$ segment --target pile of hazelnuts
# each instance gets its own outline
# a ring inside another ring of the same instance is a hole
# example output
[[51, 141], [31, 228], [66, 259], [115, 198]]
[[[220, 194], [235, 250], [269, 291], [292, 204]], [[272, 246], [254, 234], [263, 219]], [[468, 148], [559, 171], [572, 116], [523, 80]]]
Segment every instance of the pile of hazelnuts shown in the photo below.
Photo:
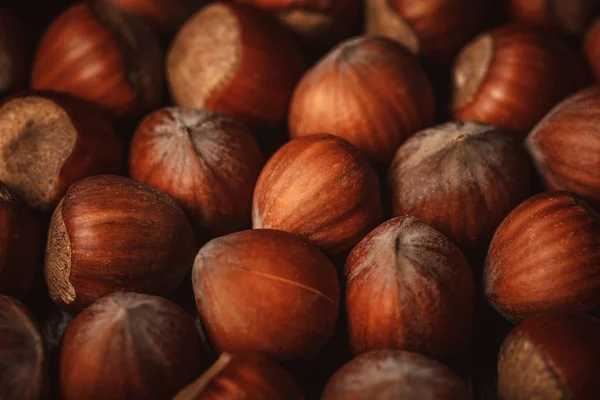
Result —
[[5, 400], [366, 400], [600, 400], [600, 181], [600, 85], [600, 0], [128, 0], [56, 1], [17, 0], [0, 7], [0, 399]]

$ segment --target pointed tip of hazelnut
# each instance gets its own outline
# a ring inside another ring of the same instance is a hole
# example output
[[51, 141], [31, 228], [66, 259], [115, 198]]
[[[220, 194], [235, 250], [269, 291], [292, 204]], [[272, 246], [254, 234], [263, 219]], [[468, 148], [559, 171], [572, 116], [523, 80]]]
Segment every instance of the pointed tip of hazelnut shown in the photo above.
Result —
[[71, 263], [71, 245], [69, 236], [63, 218], [63, 201], [61, 201], [53, 214], [51, 219], [46, 252], [45, 267], [45, 274], [49, 292], [51, 298], [58, 304], [70, 305], [76, 300], [76, 292], [70, 281]]

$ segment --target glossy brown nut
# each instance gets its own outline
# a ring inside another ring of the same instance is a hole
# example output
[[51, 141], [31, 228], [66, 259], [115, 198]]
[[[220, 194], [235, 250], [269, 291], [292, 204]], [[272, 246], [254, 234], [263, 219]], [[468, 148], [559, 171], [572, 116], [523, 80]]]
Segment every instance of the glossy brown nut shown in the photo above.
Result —
[[331, 46], [355, 32], [359, 21], [361, 0], [328, 0], [324, 1], [318, 0], [237, 0], [238, 2], [247, 4], [273, 12], [279, 21], [306, 42], [321, 47]]
[[394, 399], [413, 400], [433, 399], [438, 400], [470, 400], [471, 396], [465, 383], [448, 368], [444, 365], [419, 354], [394, 350], [379, 350], [363, 354], [355, 358], [337, 371], [329, 381], [323, 393], [322, 400]]
[[431, 85], [419, 63], [406, 49], [389, 39], [374, 37], [360, 37], [343, 42], [304, 75], [294, 92], [290, 106], [289, 129], [292, 138], [316, 134], [328, 133], [344, 138], [361, 150], [371, 161], [388, 162], [399, 145], [413, 132], [434, 124], [435, 104]]
[[259, 176], [254, 194], [252, 219], [254, 228], [278, 229], [305, 237], [329, 253], [340, 253], [349, 250], [382, 221], [383, 215], [377, 174], [358, 150], [345, 140], [329, 135], [312, 135], [302, 138], [291, 140], [272, 156]]
[[11, 193], [4, 183], [0, 182], [0, 249], [0, 293], [22, 298], [29, 294], [38, 264], [40, 251], [41, 233], [39, 224], [19, 198]]
[[8, 296], [0, 295], [0, 392], [3, 400], [37, 400], [42, 399], [46, 391], [46, 358], [41, 335], [37, 324], [25, 306], [18, 301]]
[[355, 354], [381, 349], [394, 349], [418, 352], [440, 359], [449, 360], [462, 354], [469, 341], [474, 312], [475, 290], [472, 272], [466, 259], [459, 249], [442, 234], [416, 218], [408, 217], [399, 217], [386, 222], [367, 235], [352, 251], [346, 262], [344, 274], [346, 279], [346, 305], [350, 347]]
[[600, 18], [596, 19], [587, 32], [584, 39], [583, 48], [584, 54], [588, 63], [597, 83], [600, 81]]
[[464, 47], [455, 62], [453, 76], [453, 99], [451, 107], [454, 119], [480, 121], [498, 126], [521, 140], [548, 111], [564, 97], [584, 87], [586, 78], [585, 69], [578, 55], [558, 37], [523, 25], [507, 25], [481, 35]]
[[600, 176], [597, 172], [600, 168], [600, 118], [600, 87], [592, 87], [570, 97], [559, 104], [535, 127], [526, 140], [526, 147], [547, 187], [553, 190], [565, 190], [578, 194], [595, 205], [600, 203]]
[[305, 67], [304, 61], [290, 34], [272, 19], [268, 13], [242, 4], [221, 2], [208, 5], [187, 21], [172, 42], [167, 59], [167, 75], [171, 93], [176, 104], [183, 107], [204, 108], [230, 115], [253, 128], [269, 128], [285, 120], [291, 94]]
[[115, 293], [102, 298], [76, 317], [68, 327], [62, 340], [59, 366], [61, 391], [64, 400], [169, 399], [199, 375], [205, 360], [198, 331], [192, 318], [175, 304], [163, 298], [133, 293]]
[[555, 28], [566, 33], [576, 35], [582, 35], [599, 9], [600, 3], [598, 0], [506, 0], [507, 6], [510, 16], [515, 20], [527, 23], [531, 25], [549, 28]]
[[241, 230], [250, 226], [252, 197], [255, 184], [264, 162], [258, 145], [249, 130], [239, 122], [211, 111], [169, 107], [154, 112], [145, 118], [136, 130], [132, 141], [129, 162], [131, 176], [168, 194], [179, 202], [189, 217], [200, 241]]
[[500, 352], [498, 367], [499, 381], [499, 396], [503, 399], [526, 400], [537, 398], [550, 400], [571, 399], [596, 399], [600, 391], [600, 320], [588, 316], [580, 315], [542, 314], [527, 318], [508, 335]]
[[46, 247], [45, 274], [50, 296], [56, 304], [69, 310], [81, 310], [108, 293], [129, 291], [167, 296], [176, 288], [192, 267], [195, 250], [193, 231], [183, 211], [170, 197], [144, 184], [118, 176], [101, 175], [82, 180], [72, 185], [53, 214]]
[[45, 93], [34, 93], [11, 98], [0, 105], [0, 179], [32, 209], [46, 213], [54, 209], [70, 185], [78, 180], [91, 175], [106, 173], [119, 173], [122, 166], [122, 142], [109, 121], [94, 106], [69, 95]]
[[301, 362], [313, 356], [333, 334], [339, 310], [339, 287], [336, 271], [329, 259], [312, 244], [297, 236], [285, 232], [261, 229], [243, 231], [212, 240], [201, 249], [196, 258], [192, 274], [196, 304], [204, 330], [213, 348], [220, 352], [259, 352], [277, 361], [289, 363]]
[[149, 28], [136, 18], [103, 0], [94, 0], [84, 3], [79, 3], [67, 9], [52, 23], [42, 38], [35, 58], [31, 83], [33, 88], [38, 89], [70, 93], [94, 103], [115, 116], [134, 116], [157, 105], [161, 100], [164, 89], [163, 56], [159, 43]]
[[416, 133], [398, 149], [388, 172], [388, 183], [392, 197], [392, 208], [395, 216], [409, 215], [419, 218], [440, 231], [461, 248], [466, 249], [487, 245], [495, 230], [509, 212], [531, 194], [530, 168], [525, 152], [509, 135], [490, 125], [473, 122], [450, 122]]
[[494, 236], [487, 257], [484, 272], [484, 292], [489, 302], [505, 317], [514, 322], [532, 314], [544, 312], [590, 312], [600, 308], [600, 219], [597, 213], [577, 197], [566, 192], [551, 192], [537, 195], [517, 207], [501, 224]]
[[194, 382], [177, 394], [172, 400], [300, 400], [304, 399], [299, 388], [287, 371], [265, 357], [253, 354], [239, 354], [233, 355], [224, 352], [208, 371]]
[[123, 10], [134, 15], [155, 29], [162, 33], [169, 35], [174, 34], [180, 27], [192, 14], [203, 6], [206, 0], [107, 0]]
[[462, 46], [475, 36], [484, 23], [490, 6], [490, 0], [367, 0], [365, 4], [366, 34], [382, 36], [398, 41], [413, 53], [423, 57], [427, 64], [439, 67], [448, 67]]
[[27, 56], [24, 30], [19, 21], [15, 18], [10, 9], [6, 8], [0, 8], [0, 58], [1, 62], [0, 69], [0, 93], [8, 92], [16, 89], [20, 89], [25, 83], [27, 75]]

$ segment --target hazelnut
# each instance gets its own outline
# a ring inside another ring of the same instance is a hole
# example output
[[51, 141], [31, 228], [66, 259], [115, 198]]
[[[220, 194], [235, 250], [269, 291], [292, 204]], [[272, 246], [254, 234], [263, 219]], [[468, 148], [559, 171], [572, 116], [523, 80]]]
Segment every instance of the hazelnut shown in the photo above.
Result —
[[346, 304], [350, 347], [355, 354], [380, 349], [395, 349], [419, 352], [440, 359], [452, 359], [462, 354], [469, 341], [474, 312], [475, 290], [472, 273], [468, 263], [461, 251], [442, 234], [416, 218], [408, 217], [399, 217], [386, 222], [367, 235], [351, 252], [346, 262], [344, 274], [346, 279]]
[[528, 317], [509, 334], [501, 349], [498, 363], [499, 385], [499, 395], [501, 399], [521, 400], [532, 399], [596, 399], [600, 391], [600, 320], [584, 315], [543, 314]]
[[449, 122], [420, 132], [411, 137], [398, 149], [389, 170], [388, 177], [394, 216], [409, 215], [417, 217], [440, 231], [463, 249], [486, 246], [495, 230], [506, 215], [531, 193], [530, 167], [525, 152], [509, 135], [490, 125], [473, 122]]
[[432, 88], [418, 61], [402, 46], [388, 39], [376, 37], [360, 37], [346, 41], [338, 46], [304, 75], [294, 92], [290, 108], [289, 129], [292, 138], [315, 134], [328, 133], [344, 138], [361, 150], [371, 160], [377, 162], [388, 162], [399, 145], [410, 135], [416, 131], [434, 123], [435, 105]]
[[170, 197], [144, 184], [123, 177], [107, 176], [96, 176], [79, 181], [71, 186], [53, 214], [48, 235], [45, 265], [45, 274], [50, 296], [56, 304], [69, 310], [81, 310], [103, 296], [113, 292], [130, 291], [167, 296], [176, 288], [191, 268], [195, 250], [193, 233], [185, 214]]
[[501, 224], [494, 236], [486, 260], [484, 272], [484, 292], [490, 303], [509, 320], [516, 322], [529, 315], [544, 312], [590, 312], [600, 309], [600, 251], [600, 218], [587, 204], [574, 195], [564, 192], [552, 192], [537, 195], [517, 207]]
[[383, 213], [379, 190], [379, 183], [377, 174], [358, 150], [343, 139], [329, 135], [312, 135], [302, 138], [291, 140], [275, 153], [267, 163], [259, 176], [254, 194], [252, 219], [254, 228], [266, 228], [283, 230], [305, 237], [326, 251], [333, 254], [348, 251], [355, 245], [371, 230], [381, 222]]
[[448, 368], [444, 365], [419, 354], [395, 350], [378, 350], [360, 355], [345, 365], [331, 377], [321, 398], [323, 400], [389, 399], [419, 400], [424, 399], [447, 400], [469, 400], [471, 396], [465, 383]]
[[330, 46], [354, 33], [358, 25], [361, 6], [361, 0], [329, 0], [324, 2], [317, 0], [292, 1], [288, 0], [236, 0], [239, 2], [249, 4], [273, 12], [279, 21], [306, 42], [322, 48]]
[[9, 92], [16, 89], [20, 89], [25, 84], [27, 73], [27, 53], [25, 49], [26, 43], [24, 30], [19, 22], [8, 8], [0, 8], [0, 93]]
[[176, 395], [172, 400], [207, 400], [211, 399], [234, 400], [302, 400], [303, 397], [299, 388], [290, 375], [281, 367], [264, 357], [253, 354], [238, 354], [234, 355], [223, 353], [211, 368], [198, 379]]
[[54, 209], [68, 188], [73, 182], [88, 176], [101, 173], [119, 173], [122, 165], [122, 142], [109, 121], [93, 106], [70, 95], [43, 93], [35, 93], [13, 97], [0, 105], [0, 179], [30, 207], [36, 211], [46, 213]]
[[70, 93], [94, 103], [115, 116], [134, 116], [157, 105], [161, 100], [164, 86], [162, 52], [155, 36], [141, 21], [104, 0], [94, 0], [83, 3], [77, 3], [58, 16], [50, 26], [42, 38], [38, 48], [33, 67], [32, 88]]
[[61, 390], [64, 400], [79, 399], [95, 400], [146, 399], [169, 399], [201, 373], [204, 360], [200, 338], [193, 319], [175, 304], [163, 298], [133, 293], [115, 293], [102, 298], [76, 317], [65, 331], [61, 346], [59, 371]]
[[170, 35], [175, 33], [185, 21], [188, 18], [196, 11], [203, 6], [206, 0], [108, 0], [108, 2], [137, 17], [158, 31], [164, 34]]
[[154, 112], [145, 118], [136, 130], [132, 142], [129, 162], [131, 176], [168, 194], [180, 203], [189, 216], [198, 238], [212, 238], [244, 229], [250, 225], [252, 195], [257, 178], [264, 162], [258, 145], [249, 130], [239, 122], [211, 111], [205, 110], [168, 107]]
[[584, 39], [583, 48], [584, 54], [587, 61], [595, 78], [596, 82], [600, 82], [600, 17], [594, 21], [594, 22], [590, 28], [587, 32]]
[[270, 128], [285, 121], [290, 96], [305, 67], [303, 59], [291, 36], [265, 12], [242, 4], [221, 2], [208, 5], [188, 20], [173, 41], [167, 59], [167, 76], [173, 98], [177, 105], [185, 107], [206, 108], [232, 116], [254, 128]]
[[333, 334], [339, 309], [339, 287], [335, 268], [329, 260], [316, 246], [297, 236], [285, 232], [272, 230], [248, 230], [213, 239], [201, 249], [196, 258], [192, 274], [196, 304], [205, 333], [213, 348], [219, 352], [259, 352], [278, 361], [289, 363], [304, 361], [314, 355]]
[[365, 3], [365, 29], [367, 34], [382, 36], [398, 41], [413, 53], [422, 57], [427, 65], [436, 68], [446, 68], [450, 66], [453, 59], [463, 45], [476, 35], [484, 23], [490, 6], [491, 0], [368, 0]]
[[572, 35], [582, 35], [599, 9], [599, 0], [506, 0], [507, 6], [510, 16], [515, 20], [536, 26], [548, 28], [553, 28]]
[[40, 251], [41, 233], [40, 226], [20, 199], [13, 195], [5, 184], [0, 181], [0, 292], [21, 298], [25, 297], [29, 293], [34, 281]]
[[454, 66], [452, 112], [455, 119], [479, 121], [495, 125], [522, 140], [538, 121], [561, 99], [584, 86], [585, 75], [582, 61], [559, 37], [521, 25], [508, 25], [480, 35], [463, 49], [457, 58]]
[[0, 391], [3, 400], [37, 400], [42, 399], [46, 391], [46, 359], [41, 335], [37, 324], [28, 310], [18, 301], [8, 296], [0, 295]]
[[600, 122], [600, 87], [592, 87], [568, 98], [558, 105], [535, 127], [526, 140], [526, 146], [548, 188], [555, 190], [565, 190], [575, 193], [596, 204], [600, 204], [600, 177], [596, 172], [600, 167], [600, 131], [597, 127]]

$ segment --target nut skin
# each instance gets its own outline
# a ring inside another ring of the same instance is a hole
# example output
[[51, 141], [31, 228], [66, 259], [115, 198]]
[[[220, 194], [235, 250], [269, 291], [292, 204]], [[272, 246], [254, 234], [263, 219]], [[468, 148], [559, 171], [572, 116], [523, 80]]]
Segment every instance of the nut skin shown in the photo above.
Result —
[[583, 47], [583, 51], [588, 64], [594, 76], [596, 82], [600, 82], [600, 18], [596, 19], [587, 32], [584, 39]]
[[513, 24], [498, 28], [480, 35], [461, 50], [455, 62], [453, 74], [453, 98], [451, 109], [454, 119], [478, 121], [495, 125], [522, 140], [534, 126], [555, 104], [568, 95], [584, 87], [587, 77], [584, 64], [577, 54], [559, 37], [524, 25]]
[[172, 400], [300, 400], [304, 399], [299, 388], [290, 375], [284, 369], [273, 362], [262, 356], [253, 353], [232, 355], [224, 352], [208, 371], [194, 382], [177, 394]]
[[74, 319], [65, 332], [62, 340], [59, 369], [61, 390], [64, 400], [79, 399], [101, 399], [105, 400], [130, 399], [169, 399], [201, 373], [204, 357], [200, 337], [193, 319], [175, 304], [163, 298], [133, 293], [115, 293], [100, 299]]
[[170, 107], [153, 112], [143, 120], [137, 129], [132, 140], [129, 161], [131, 177], [163, 191], [178, 201], [189, 216], [199, 241], [220, 236], [250, 227], [252, 197], [255, 184], [264, 163], [259, 146], [249, 130], [243, 125], [233, 119], [208, 110], [187, 109], [175, 107]]
[[238, 2], [247, 4], [273, 12], [281, 23], [293, 32], [305, 42], [320, 48], [325, 48], [333, 45], [355, 32], [359, 21], [361, 0], [303, 0], [299, 1], [293, 0], [237, 0]]
[[192, 14], [203, 6], [206, 0], [107, 0], [111, 3], [123, 10], [134, 15], [159, 32], [166, 35], [173, 35], [181, 26]]
[[2, 61], [0, 68], [0, 94], [22, 88], [26, 82], [28, 63], [26, 48], [26, 42], [24, 29], [19, 22], [8, 8], [0, 8], [0, 58]]
[[488, 244], [495, 230], [509, 212], [532, 193], [529, 161], [524, 151], [509, 135], [492, 126], [480, 123], [459, 121], [446, 123], [419, 132], [406, 141], [397, 151], [388, 172], [388, 184], [391, 195], [394, 216], [410, 215], [420, 219], [437, 229], [464, 250], [482, 247]]
[[289, 116], [289, 129], [292, 139], [313, 134], [329, 133], [344, 138], [361, 150], [372, 162], [389, 162], [398, 146], [411, 134], [434, 123], [435, 101], [430, 83], [419, 63], [406, 49], [392, 40], [376, 37], [359, 37], [343, 42], [304, 75], [293, 93]]
[[314, 355], [333, 334], [339, 310], [339, 287], [335, 267], [317, 247], [302, 238], [282, 231], [255, 229], [235, 233], [212, 240], [201, 249], [196, 258], [192, 274], [194, 292], [198, 311], [206, 336], [216, 352], [258, 352], [276, 361], [288, 364], [302, 363]]
[[410, 0], [370, 0], [365, 2], [366, 34], [383, 36], [397, 41], [407, 47], [412, 53], [421, 56], [427, 67], [432, 67], [437, 70], [447, 70], [451, 65], [453, 59], [464, 44], [474, 37], [483, 25], [487, 16], [491, 4], [490, 0], [421, 0], [417, 2]]
[[47, 90], [70, 93], [94, 103], [115, 117], [125, 117], [136, 116], [148, 109], [154, 108], [160, 103], [164, 89], [163, 66], [162, 67], [163, 54], [157, 39], [149, 28], [135, 17], [120, 10], [109, 2], [101, 0], [94, 0], [84, 3], [77, 3], [58, 16], [50, 26], [42, 38], [35, 57], [31, 84], [34, 89]]
[[353, 250], [346, 261], [344, 273], [346, 280], [346, 304], [350, 347], [355, 354], [381, 349], [394, 349], [418, 352], [441, 360], [453, 360], [463, 353], [469, 341], [474, 312], [475, 290], [472, 272], [466, 259], [459, 249], [442, 234], [416, 218], [408, 217], [398, 217], [382, 224], [363, 239]]
[[597, 171], [600, 167], [600, 129], [595, 128], [600, 122], [600, 88], [595, 86], [580, 92], [568, 98], [555, 107], [533, 130], [529, 135], [525, 143], [528, 151], [545, 183], [546, 187], [552, 190], [566, 190], [581, 196], [594, 205], [600, 205], [600, 176], [591, 171]]
[[172, 42], [167, 59], [167, 76], [171, 94], [176, 104], [183, 107], [204, 108], [232, 116], [258, 131], [269, 129], [279, 125], [285, 120], [292, 91], [305, 68], [305, 62], [291, 35], [275, 21], [268, 13], [243, 4], [220, 2], [208, 5], [187, 21]]
[[600, 2], [597, 0], [507, 0], [506, 3], [508, 11], [512, 19], [535, 26], [555, 29], [568, 34], [580, 36], [584, 34], [592, 19], [600, 8]]
[[574, 314], [541, 314], [529, 317], [519, 324], [507, 337], [501, 349], [498, 363], [499, 385], [499, 396], [503, 399], [521, 400], [536, 398], [552, 400], [569, 399], [596, 399], [600, 390], [600, 320], [589, 316]]
[[99, 175], [79, 181], [71, 186], [52, 216], [46, 250], [45, 275], [51, 298], [58, 306], [71, 311], [80, 311], [108, 293], [128, 291], [165, 296], [170, 294], [181, 282], [192, 267], [195, 250], [193, 231], [183, 211], [170, 197], [144, 184], [122, 177], [106, 175]]
[[46, 92], [32, 92], [11, 97], [0, 104], [0, 179], [33, 210], [39, 213], [48, 214], [54, 209], [70, 185], [75, 182], [88, 176], [105, 173], [120, 173], [123, 162], [123, 146], [122, 141], [105, 115], [93, 105], [71, 95]]
[[322, 400], [346, 400], [387, 399], [420, 400], [424, 399], [447, 400], [470, 400], [471, 396], [465, 383], [446, 366], [419, 354], [395, 350], [378, 350], [367, 353], [361, 354], [346, 364], [331, 377], [323, 393]]
[[3, 400], [37, 400], [45, 398], [46, 392], [46, 361], [42, 339], [38, 325], [24, 305], [17, 300], [8, 296], [0, 295], [0, 392]]
[[547, 312], [590, 312], [600, 309], [600, 219], [597, 213], [578, 197], [566, 192], [541, 193], [526, 201], [510, 213], [497, 230], [491, 243], [485, 264], [483, 282], [485, 295], [494, 308], [510, 321], [517, 322], [531, 314]]
[[382, 221], [383, 215], [377, 174], [358, 150], [343, 139], [330, 135], [312, 135], [302, 138], [291, 140], [275, 153], [265, 166], [258, 179], [254, 194], [252, 219], [254, 228], [278, 229], [305, 237], [330, 254], [338, 254], [352, 249], [365, 235]]

